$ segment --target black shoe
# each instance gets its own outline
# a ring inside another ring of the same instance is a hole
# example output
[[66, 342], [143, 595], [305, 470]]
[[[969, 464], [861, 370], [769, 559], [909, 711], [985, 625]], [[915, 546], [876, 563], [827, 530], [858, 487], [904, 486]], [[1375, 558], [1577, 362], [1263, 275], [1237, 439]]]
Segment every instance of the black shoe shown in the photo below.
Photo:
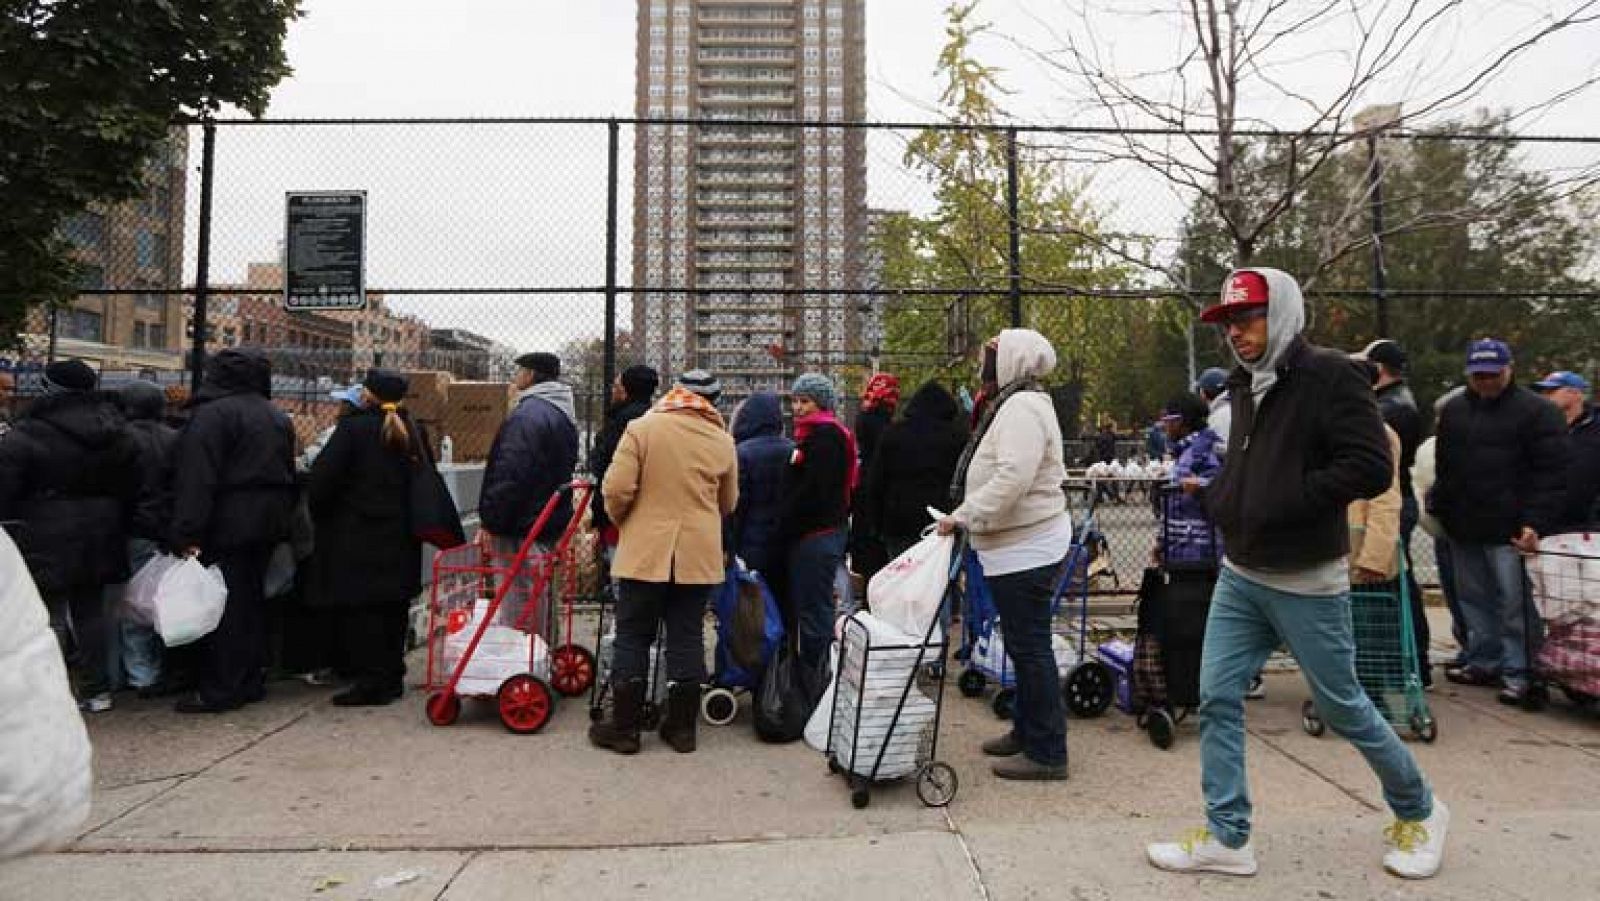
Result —
[[1022, 743], [1015, 736], [1015, 732], [1008, 732], [1002, 736], [986, 741], [981, 746], [981, 750], [985, 755], [997, 757], [1010, 757], [1023, 753]]
[[181, 693], [184, 689], [180, 686], [166, 681], [161, 680], [146, 686], [141, 686], [134, 689], [137, 697], [142, 700], [156, 699], [170, 696]]
[[1041, 764], [1023, 755], [1019, 755], [995, 762], [991, 768], [994, 775], [1001, 779], [1021, 781], [1066, 781], [1069, 777], [1067, 764], [1053, 765]]
[[1491, 673], [1473, 666], [1451, 666], [1445, 668], [1445, 677], [1450, 683], [1474, 686], [1488, 686], [1497, 683], [1497, 676]]
[[1499, 691], [1497, 697], [1500, 703], [1510, 706], [1519, 706], [1523, 704], [1528, 690], [1524, 687], [1519, 687], [1505, 686]]
[[220, 704], [207, 701], [199, 695], [195, 694], [180, 700], [174, 705], [175, 712], [185, 714], [217, 714], [237, 709], [238, 704]]

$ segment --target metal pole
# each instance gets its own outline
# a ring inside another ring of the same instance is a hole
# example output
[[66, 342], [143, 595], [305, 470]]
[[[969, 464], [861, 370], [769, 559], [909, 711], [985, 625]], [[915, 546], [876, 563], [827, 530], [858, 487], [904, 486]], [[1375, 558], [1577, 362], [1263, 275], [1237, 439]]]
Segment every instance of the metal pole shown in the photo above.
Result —
[[1371, 230], [1373, 258], [1372, 290], [1376, 308], [1378, 337], [1388, 337], [1390, 333], [1390, 324], [1387, 293], [1386, 270], [1382, 235], [1384, 230], [1382, 183], [1382, 165], [1378, 147], [1378, 131], [1372, 131], [1367, 138], [1369, 157], [1368, 180], [1371, 215]]
[[1010, 299], [1010, 317], [1012, 327], [1022, 327], [1023, 321], [1021, 287], [1020, 232], [1018, 187], [1017, 130], [1011, 127], [1006, 133], [1008, 236], [1008, 272]]
[[197, 263], [194, 296], [191, 392], [198, 392], [203, 374], [208, 325], [209, 268], [211, 244], [215, 141], [215, 123], [207, 119], [202, 125], [203, 136], [201, 170], [201, 187], [197, 247]]
[[607, 122], [608, 134], [608, 167], [605, 266], [605, 322], [603, 360], [604, 381], [601, 390], [603, 396], [607, 394], [616, 377], [617, 253], [619, 158], [619, 124], [615, 119]]

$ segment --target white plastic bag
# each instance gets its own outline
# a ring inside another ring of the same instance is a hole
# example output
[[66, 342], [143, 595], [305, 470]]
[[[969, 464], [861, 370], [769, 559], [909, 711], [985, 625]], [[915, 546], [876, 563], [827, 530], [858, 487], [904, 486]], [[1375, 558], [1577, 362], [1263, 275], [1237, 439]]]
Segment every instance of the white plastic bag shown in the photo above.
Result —
[[920, 642], [939, 612], [947, 587], [951, 559], [955, 546], [955, 536], [930, 533], [920, 541], [873, 576], [868, 586], [868, 603], [874, 615], [900, 631], [913, 636]]
[[196, 558], [185, 558], [178, 561], [161, 576], [153, 597], [153, 624], [168, 648], [191, 643], [214, 631], [222, 618], [227, 598], [227, 590], [224, 578], [219, 568], [202, 566]]
[[157, 554], [145, 563], [127, 584], [124, 594], [125, 618], [139, 625], [153, 626], [155, 621], [155, 599], [161, 580], [170, 570], [181, 562], [180, 558], [164, 554]]
[[836, 641], [830, 645], [830, 666], [829, 671], [835, 674], [835, 678], [830, 679], [804, 730], [804, 741], [817, 752], [827, 753], [828, 745], [828, 734], [834, 706], [834, 698], [839, 669], [839, 645]]

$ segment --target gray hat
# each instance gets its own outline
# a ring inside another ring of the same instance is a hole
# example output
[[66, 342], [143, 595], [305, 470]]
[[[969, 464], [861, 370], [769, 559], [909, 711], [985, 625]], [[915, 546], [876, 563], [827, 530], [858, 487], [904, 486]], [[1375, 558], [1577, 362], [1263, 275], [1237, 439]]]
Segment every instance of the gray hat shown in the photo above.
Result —
[[682, 373], [677, 380], [677, 385], [714, 403], [720, 398], [722, 388], [719, 381], [708, 371], [697, 369]]

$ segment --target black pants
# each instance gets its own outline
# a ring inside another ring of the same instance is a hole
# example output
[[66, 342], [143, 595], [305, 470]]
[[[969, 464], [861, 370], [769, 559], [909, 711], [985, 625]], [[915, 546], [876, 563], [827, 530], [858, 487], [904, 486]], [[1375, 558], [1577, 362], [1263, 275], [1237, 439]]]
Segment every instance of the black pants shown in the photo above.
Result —
[[704, 642], [704, 613], [715, 586], [647, 582], [623, 579], [617, 609], [617, 636], [615, 642], [613, 680], [618, 682], [645, 677], [649, 667], [649, 652], [657, 633], [658, 624], [665, 624], [665, 650], [667, 679], [673, 682], [703, 684], [706, 677]]
[[218, 706], [234, 705], [258, 698], [264, 690], [267, 641], [266, 605], [263, 582], [272, 551], [272, 545], [258, 545], [220, 551], [206, 556], [202, 563], [219, 566], [223, 574], [228, 594], [223, 616], [216, 630], [201, 641], [200, 697], [207, 703]]
[[358, 687], [382, 690], [402, 688], [406, 670], [404, 656], [409, 610], [403, 603], [346, 607], [333, 612], [337, 625], [339, 656]]
[[107, 669], [109, 626], [105, 613], [106, 606], [105, 591], [100, 585], [71, 589], [50, 595], [46, 601], [51, 626], [57, 636], [65, 661], [79, 671], [80, 693], [85, 698], [110, 691]]

